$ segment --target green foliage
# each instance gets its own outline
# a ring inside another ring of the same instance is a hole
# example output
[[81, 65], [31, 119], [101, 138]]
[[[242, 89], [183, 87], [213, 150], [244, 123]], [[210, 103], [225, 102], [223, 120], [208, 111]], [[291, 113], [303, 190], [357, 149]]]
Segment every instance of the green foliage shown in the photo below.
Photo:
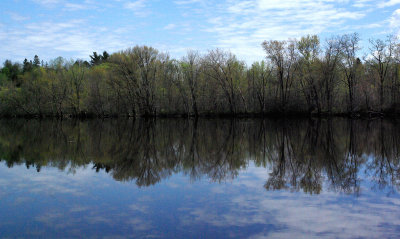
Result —
[[12, 63], [10, 60], [6, 60], [4, 63], [4, 67], [1, 69], [1, 73], [6, 75], [8, 79], [8, 80], [12, 81], [17, 82], [20, 74], [21, 73], [20, 64], [16, 63]]
[[72, 60], [68, 61], [61, 57], [52, 60], [44, 68], [36, 54], [32, 62], [25, 59], [21, 65], [7, 60], [0, 70], [0, 115], [70, 116], [151, 116], [163, 114], [170, 115], [214, 115], [223, 114], [314, 113], [322, 114], [387, 112], [400, 103], [399, 61], [394, 59], [400, 47], [392, 41], [371, 41], [371, 58], [363, 61], [357, 57], [359, 39], [357, 34], [350, 34], [331, 38], [322, 43], [317, 35], [303, 37], [299, 40], [277, 41], [264, 41], [262, 46], [266, 54], [266, 61], [256, 62], [249, 67], [232, 53], [218, 49], [212, 50], [203, 55], [191, 50], [181, 60], [171, 59], [168, 55], [148, 46], [136, 46], [110, 55], [105, 51], [101, 54], [94, 52], [90, 57], [90, 63], [83, 60]]

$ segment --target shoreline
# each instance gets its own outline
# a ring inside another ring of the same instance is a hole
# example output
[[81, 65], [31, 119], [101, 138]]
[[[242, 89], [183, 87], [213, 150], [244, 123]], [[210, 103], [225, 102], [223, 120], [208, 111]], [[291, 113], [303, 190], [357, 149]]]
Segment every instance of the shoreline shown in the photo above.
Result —
[[155, 119], [159, 118], [164, 119], [168, 118], [173, 119], [225, 119], [229, 118], [236, 119], [240, 119], [279, 118], [295, 119], [316, 118], [322, 119], [335, 118], [362, 119], [377, 119], [381, 118], [386, 119], [393, 119], [400, 118], [400, 113], [388, 112], [366, 112], [344, 113], [320, 113], [288, 112], [285, 113], [281, 112], [271, 112], [267, 113], [238, 113], [234, 114], [230, 113], [204, 113], [196, 115], [192, 114], [166, 114], [142, 115], [121, 115], [117, 114], [111, 115], [103, 115], [82, 113], [78, 114], [52, 115], [27, 114], [0, 115], [0, 119], [116, 119], [121, 118]]

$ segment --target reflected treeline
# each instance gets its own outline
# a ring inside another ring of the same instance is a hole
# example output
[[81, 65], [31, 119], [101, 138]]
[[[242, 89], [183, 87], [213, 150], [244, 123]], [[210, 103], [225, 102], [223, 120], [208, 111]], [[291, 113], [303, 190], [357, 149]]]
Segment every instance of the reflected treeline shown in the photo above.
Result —
[[360, 182], [366, 178], [375, 182], [373, 186], [381, 189], [387, 187], [398, 188], [400, 184], [400, 128], [398, 122], [378, 120], [370, 121], [339, 119], [325, 119], [289, 120], [275, 119], [239, 120], [221, 119], [217, 120], [205, 119], [194, 120], [174, 119], [132, 120], [55, 121], [35, 120], [8, 120], [0, 121], [0, 158], [10, 167], [23, 164], [28, 168], [33, 167], [38, 171], [45, 166], [53, 167], [71, 172], [80, 167], [91, 167], [97, 171], [103, 170], [111, 174], [116, 181], [135, 181], [138, 186], [147, 186], [155, 184], [175, 173], [182, 173], [195, 180], [205, 177], [217, 182], [233, 179], [252, 162], [259, 167], [266, 167], [270, 170], [265, 185], [266, 190], [287, 189], [312, 193], [319, 193], [324, 189], [358, 194], [360, 190]]

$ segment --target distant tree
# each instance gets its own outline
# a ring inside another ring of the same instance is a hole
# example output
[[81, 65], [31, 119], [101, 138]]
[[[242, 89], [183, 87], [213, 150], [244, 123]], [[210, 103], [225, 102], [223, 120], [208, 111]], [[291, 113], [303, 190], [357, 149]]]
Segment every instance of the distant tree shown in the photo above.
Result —
[[23, 73], [30, 72], [32, 69], [32, 62], [29, 61], [25, 58], [23, 62]]
[[97, 52], [93, 52], [93, 55], [90, 55], [90, 59], [91, 57], [90, 63], [92, 66], [97, 65], [101, 63], [102, 57], [100, 54], [99, 56]]
[[19, 86], [19, 82], [18, 81], [20, 73], [21, 73], [20, 64], [16, 63], [12, 63], [12, 61], [11, 60], [7, 60], [4, 62], [4, 66], [1, 71], [4, 75], [6, 75], [8, 79], [12, 81], [17, 83]]
[[34, 57], [33, 63], [33, 67], [39, 67], [41, 62], [40, 61], [39, 57], [36, 55]]
[[104, 62], [106, 62], [109, 58], [110, 56], [105, 50], [102, 55], [100, 55], [96, 52], [93, 52], [93, 55], [90, 55], [91, 60], [90, 61], [90, 65], [93, 66], [101, 64]]
[[110, 55], [106, 52], [108, 51], [104, 51], [102, 56], [101, 59], [103, 62], [107, 61]]

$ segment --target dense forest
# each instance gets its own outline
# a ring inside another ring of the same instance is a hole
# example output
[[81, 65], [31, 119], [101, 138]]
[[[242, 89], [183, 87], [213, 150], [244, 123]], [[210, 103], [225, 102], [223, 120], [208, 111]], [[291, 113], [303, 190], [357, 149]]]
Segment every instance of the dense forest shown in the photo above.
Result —
[[101, 54], [94, 52], [89, 62], [81, 60], [67, 60], [61, 57], [47, 62], [40, 61], [38, 55], [32, 60], [25, 59], [22, 64], [6, 60], [0, 71], [0, 116], [71, 117], [152, 116], [253, 115], [280, 114], [331, 115], [339, 114], [352, 116], [369, 115], [384, 115], [400, 113], [400, 44], [394, 37], [389, 36], [385, 40], [377, 39], [369, 40], [368, 49], [361, 49], [359, 35], [355, 33], [332, 37], [323, 41], [316, 35], [282, 41], [271, 40], [262, 42], [260, 49], [265, 51], [265, 60], [248, 65], [229, 52], [219, 49], [211, 50], [202, 55], [195, 51], [188, 51], [187, 55], [179, 60], [173, 59], [167, 54], [146, 46], [138, 46], [110, 54], [105, 51]]

